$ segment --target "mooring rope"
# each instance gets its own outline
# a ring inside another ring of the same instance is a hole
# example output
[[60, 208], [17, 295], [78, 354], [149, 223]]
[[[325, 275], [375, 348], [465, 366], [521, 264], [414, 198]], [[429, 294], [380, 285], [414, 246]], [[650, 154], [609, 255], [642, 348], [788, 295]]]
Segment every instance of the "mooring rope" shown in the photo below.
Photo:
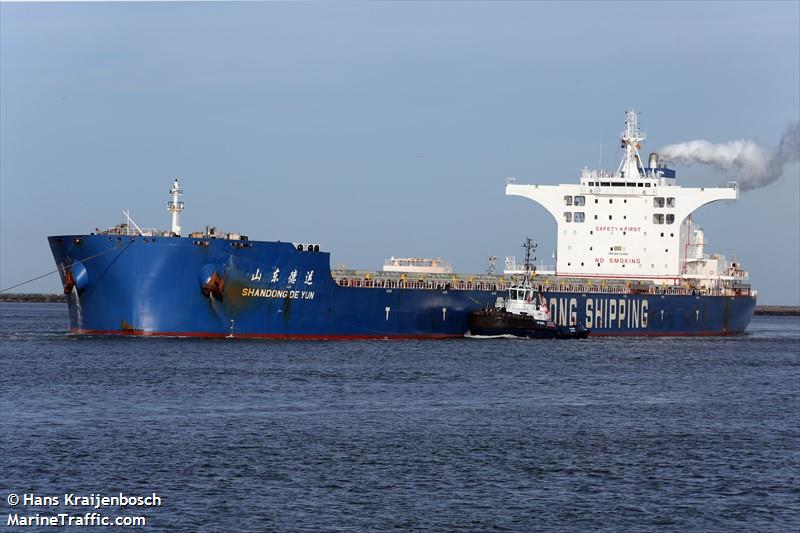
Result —
[[[62, 271], [62, 267], [58, 267], [58, 268], [52, 271], [39, 275], [35, 277], [22, 282], [0, 290], [0, 294], [1, 293], [5, 292], [24, 285], [37, 280], [48, 276], [58, 272]], [[110, 252], [117, 250], [119, 247], [119, 245], [115, 245], [115, 247], [108, 249], [86, 258], [79, 261], [84, 263], [98, 257]], [[130, 246], [131, 243], [128, 243], [125, 247]]]

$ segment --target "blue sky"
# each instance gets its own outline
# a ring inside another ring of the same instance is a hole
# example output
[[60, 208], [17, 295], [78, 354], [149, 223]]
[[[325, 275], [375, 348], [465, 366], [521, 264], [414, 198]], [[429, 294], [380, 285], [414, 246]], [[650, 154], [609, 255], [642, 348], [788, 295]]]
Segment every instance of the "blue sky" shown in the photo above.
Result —
[[[516, 176], [521, 183], [574, 183], [583, 165], [616, 167], [624, 110], [634, 106], [649, 137], [644, 152], [678, 141], [752, 139], [769, 148], [777, 143], [786, 125], [800, 117], [800, 5], [796, 2], [622, 3], [274, 3], [0, 4], [0, 288], [54, 268], [45, 237], [51, 234], [80, 233], [120, 223], [122, 208], [130, 208], [140, 226], [168, 228], [167, 191], [173, 178], [180, 176], [187, 206], [181, 225], [191, 231], [209, 224], [264, 240], [316, 242], [332, 253], [333, 264], [377, 269], [388, 256], [442, 256], [463, 272], [485, 270], [487, 255], [521, 255], [520, 243], [529, 235], [539, 242], [540, 257], [549, 258], [555, 244], [555, 223], [544, 209], [524, 199], [504, 196], [505, 177]], [[800, 171], [795, 163], [776, 184], [744, 194], [737, 203], [711, 205], [696, 212], [695, 219], [706, 231], [710, 250], [737, 257], [749, 271], [761, 303], [800, 305]], [[677, 167], [681, 185], [717, 185], [727, 178], [704, 167]], [[56, 292], [61, 288], [56, 275], [17, 289], [28, 292]]]

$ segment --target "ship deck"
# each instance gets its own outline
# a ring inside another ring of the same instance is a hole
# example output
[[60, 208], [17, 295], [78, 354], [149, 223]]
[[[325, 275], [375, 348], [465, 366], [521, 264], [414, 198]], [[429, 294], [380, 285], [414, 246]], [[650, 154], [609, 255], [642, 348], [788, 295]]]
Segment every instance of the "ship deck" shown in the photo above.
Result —
[[[428, 273], [424, 274], [346, 269], [334, 269], [330, 272], [337, 285], [344, 287], [431, 290], [505, 291], [510, 286], [521, 283], [525, 277], [517, 275], [461, 274], [449, 273]], [[717, 288], [703, 288], [692, 286], [688, 279], [676, 278], [669, 279], [672, 284], [657, 283], [652, 280], [609, 278], [598, 279], [535, 274], [530, 277], [530, 283], [543, 292], [554, 291], [584, 293], [619, 294], [691, 295], [700, 296], [756, 296], [749, 285], [739, 283], [731, 284], [721, 282]]]

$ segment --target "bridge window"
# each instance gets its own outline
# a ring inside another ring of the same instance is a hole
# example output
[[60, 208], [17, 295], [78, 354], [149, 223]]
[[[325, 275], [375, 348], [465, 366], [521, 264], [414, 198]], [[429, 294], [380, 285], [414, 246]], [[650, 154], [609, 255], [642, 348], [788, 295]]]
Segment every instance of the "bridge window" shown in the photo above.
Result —
[[572, 222], [572, 213], [570, 212], [564, 212], [564, 218], [566, 223]]
[[675, 221], [675, 215], [673, 214], [667, 214], [666, 217], [666, 223], [669, 224], [673, 224]]
[[663, 208], [665, 204], [665, 199], [662, 197], [654, 197], [653, 199], [653, 203], [654, 207], [659, 208]]
[[568, 195], [564, 196], [564, 201], [566, 206], [570, 206], [573, 205], [573, 198], [571, 195]]
[[579, 223], [583, 223], [585, 220], [585, 213], [583, 212], [575, 212], [574, 215], [574, 222]]
[[666, 206], [670, 208], [676, 207], [675, 206], [675, 198], [673, 197], [670, 197], [666, 198]]
[[664, 224], [664, 215], [662, 214], [654, 214], [653, 217], [653, 223], [656, 224]]
[[577, 206], [584, 206], [585, 204], [585, 196], [575, 196], [574, 199], [574, 205]]

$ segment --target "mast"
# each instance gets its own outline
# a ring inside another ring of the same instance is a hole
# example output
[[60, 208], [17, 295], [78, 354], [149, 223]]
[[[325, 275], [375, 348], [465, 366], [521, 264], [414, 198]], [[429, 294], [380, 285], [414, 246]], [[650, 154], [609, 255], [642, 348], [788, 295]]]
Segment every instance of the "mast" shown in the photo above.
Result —
[[617, 173], [627, 179], [637, 179], [641, 177], [644, 167], [638, 150], [641, 142], [646, 139], [646, 134], [640, 130], [638, 122], [639, 114], [633, 110], [626, 111], [625, 129], [621, 136], [621, 147], [625, 150], [625, 154], [619, 166]]
[[[523, 245], [522, 246], [525, 251], [525, 271], [527, 275], [532, 271], [532, 267], [531, 258], [532, 252], [536, 252], [537, 244], [533, 242], [531, 238], [527, 237]], [[535, 271], [535, 267], [533, 267], [533, 271]], [[535, 261], [535, 257], [532, 259]]]
[[172, 200], [167, 203], [167, 209], [171, 214], [172, 218], [171, 225], [171, 233], [176, 236], [181, 236], [181, 228], [179, 224], [179, 215], [184, 209], [184, 202], [179, 201], [179, 197], [183, 194], [178, 182], [178, 179], [176, 178], [172, 187], [169, 192], [172, 196]]

